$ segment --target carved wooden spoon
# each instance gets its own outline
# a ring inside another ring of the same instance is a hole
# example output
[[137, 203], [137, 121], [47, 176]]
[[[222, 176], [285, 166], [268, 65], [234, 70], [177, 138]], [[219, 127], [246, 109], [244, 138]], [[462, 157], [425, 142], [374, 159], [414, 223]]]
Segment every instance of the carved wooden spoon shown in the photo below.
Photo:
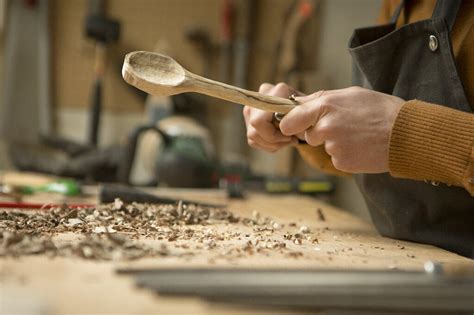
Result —
[[175, 60], [168, 56], [156, 53], [141, 51], [126, 54], [122, 70], [122, 76], [126, 82], [150, 94], [157, 95], [173, 95], [188, 92], [196, 92], [232, 102], [245, 105], [267, 111], [285, 114], [298, 104], [294, 101], [279, 97], [269, 96], [208, 79], [189, 72], [176, 62]]

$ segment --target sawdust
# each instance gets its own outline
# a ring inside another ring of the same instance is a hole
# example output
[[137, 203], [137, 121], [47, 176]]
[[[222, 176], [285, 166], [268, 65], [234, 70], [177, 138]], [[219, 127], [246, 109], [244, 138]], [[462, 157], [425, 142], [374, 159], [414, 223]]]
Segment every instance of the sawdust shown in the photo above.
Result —
[[[288, 233], [281, 240], [275, 237], [273, 233], [284, 226], [267, 217], [262, 218], [258, 212], [254, 212], [251, 218], [238, 216], [225, 209], [204, 207], [180, 202], [176, 205], [141, 204], [137, 203], [126, 204], [117, 199], [114, 203], [88, 208], [77, 208], [59, 207], [44, 211], [27, 212], [15, 211], [0, 211], [0, 256], [20, 257], [26, 255], [37, 255], [42, 254], [50, 256], [75, 257], [97, 260], [133, 260], [147, 257], [168, 256], [192, 256], [202, 250], [215, 251], [215, 258], [233, 259], [255, 254], [265, 254], [268, 250], [279, 251], [288, 257], [301, 258], [301, 254], [288, 248], [287, 242], [300, 245], [305, 241], [318, 242], [307, 234], [310, 230], [302, 226], [305, 235], [298, 233], [293, 235]], [[59, 242], [54, 236], [65, 233], [71, 233], [81, 236], [68, 242]], [[229, 227], [240, 224], [248, 228], [250, 233], [243, 234]], [[157, 242], [143, 242], [143, 240], [156, 240]]]

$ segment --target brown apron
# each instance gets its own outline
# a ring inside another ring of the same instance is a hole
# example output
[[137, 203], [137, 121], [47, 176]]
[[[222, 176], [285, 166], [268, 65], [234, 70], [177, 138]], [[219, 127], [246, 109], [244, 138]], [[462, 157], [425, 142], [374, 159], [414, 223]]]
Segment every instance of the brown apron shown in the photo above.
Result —
[[[438, 0], [432, 18], [403, 26], [397, 29], [395, 23], [405, 2], [398, 8], [390, 24], [354, 30], [348, 49], [353, 57], [353, 84], [400, 97], [406, 100], [417, 99], [446, 106], [461, 111], [472, 112], [455, 65], [450, 39], [450, 34], [461, 0]], [[382, 174], [356, 174], [356, 180], [369, 208], [374, 224], [382, 235], [394, 238], [435, 245], [474, 259], [474, 199], [465, 189], [441, 184], [437, 186], [421, 181], [393, 178], [387, 173]]]

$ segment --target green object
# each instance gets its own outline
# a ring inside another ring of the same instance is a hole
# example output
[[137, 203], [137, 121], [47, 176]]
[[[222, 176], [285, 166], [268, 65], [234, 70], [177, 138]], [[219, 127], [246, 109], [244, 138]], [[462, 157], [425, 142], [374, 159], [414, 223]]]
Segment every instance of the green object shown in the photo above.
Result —
[[310, 179], [305, 180], [291, 179], [287, 179], [283, 178], [281, 179], [275, 178], [277, 179], [267, 179], [265, 182], [265, 190], [270, 193], [290, 193], [294, 192], [306, 194], [326, 193], [330, 193], [334, 190], [334, 186], [332, 182], [328, 180]]
[[78, 195], [80, 192], [80, 186], [76, 181], [67, 179], [60, 180], [43, 185], [34, 187], [32, 186], [27, 186], [23, 188], [22, 193], [25, 194], [32, 194], [38, 192], [48, 192], [59, 193], [64, 195], [71, 196]]
[[183, 154], [197, 161], [203, 162], [210, 163], [210, 159], [207, 155], [202, 139], [197, 137], [183, 136], [176, 136], [172, 138], [172, 140], [169, 149], [172, 152]]

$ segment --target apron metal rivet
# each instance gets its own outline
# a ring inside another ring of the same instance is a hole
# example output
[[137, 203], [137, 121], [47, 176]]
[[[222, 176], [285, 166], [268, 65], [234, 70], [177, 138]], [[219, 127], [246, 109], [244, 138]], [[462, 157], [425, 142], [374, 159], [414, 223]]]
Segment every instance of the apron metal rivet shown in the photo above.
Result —
[[438, 40], [436, 36], [432, 35], [430, 35], [429, 40], [429, 47], [432, 52], [436, 51], [437, 50], [439, 45], [438, 44]]
[[435, 181], [431, 181], [431, 185], [434, 186], [439, 186], [439, 182]]

